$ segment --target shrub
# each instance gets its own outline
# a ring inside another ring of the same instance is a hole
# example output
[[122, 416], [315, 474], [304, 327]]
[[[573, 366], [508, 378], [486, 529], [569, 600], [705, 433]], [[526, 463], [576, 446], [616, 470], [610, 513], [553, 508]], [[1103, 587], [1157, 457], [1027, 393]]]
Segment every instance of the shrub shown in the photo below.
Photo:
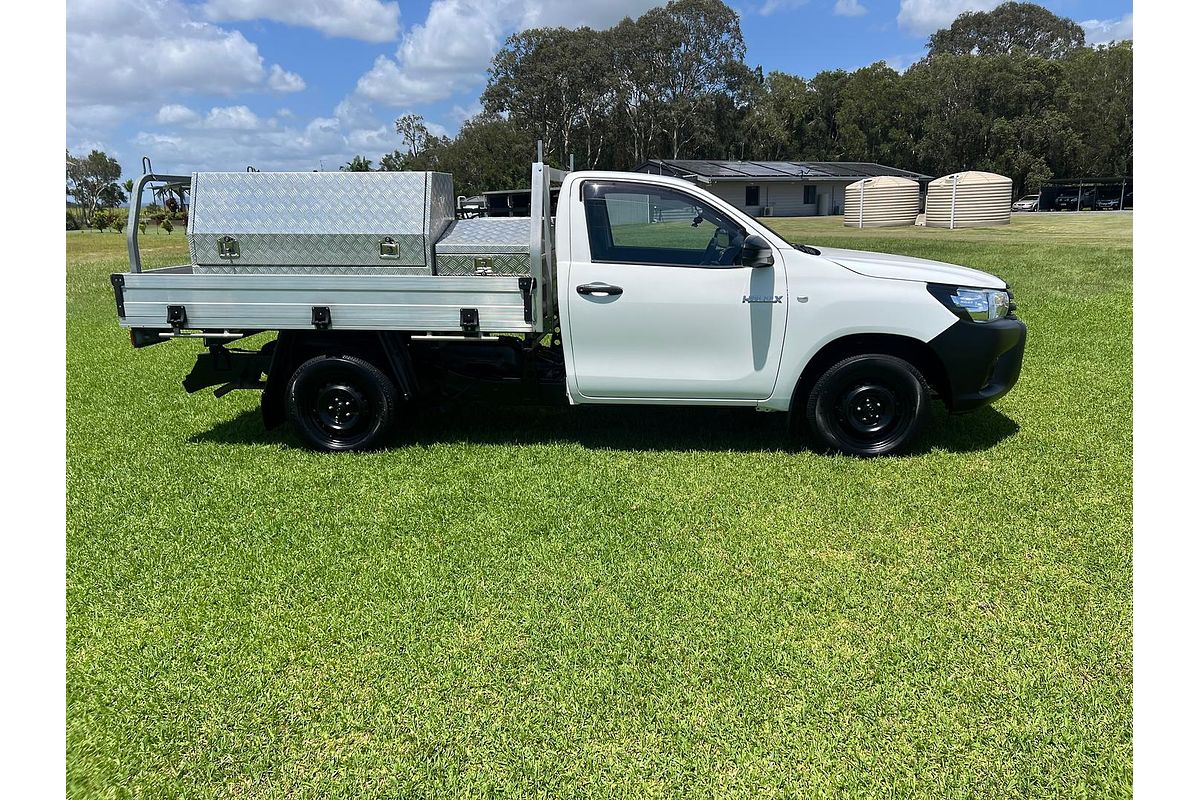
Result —
[[66, 216], [66, 231], [79, 230], [80, 227], [78, 221], [75, 216], [71, 213], [70, 209], [67, 209]]
[[110, 209], [98, 209], [93, 216], [93, 227], [102, 232], [111, 227], [113, 227], [114, 215]]
[[169, 218], [164, 218], [161, 223], [161, 227], [168, 235], [174, 230], [174, 226]]

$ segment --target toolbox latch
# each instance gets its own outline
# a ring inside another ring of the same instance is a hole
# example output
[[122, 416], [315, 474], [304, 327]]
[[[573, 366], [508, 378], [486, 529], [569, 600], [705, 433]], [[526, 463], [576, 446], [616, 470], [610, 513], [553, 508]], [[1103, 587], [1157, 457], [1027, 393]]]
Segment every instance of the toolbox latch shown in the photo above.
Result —
[[218, 241], [218, 254], [220, 258], [230, 260], [240, 258], [240, 245], [238, 241], [232, 237], [228, 236], [222, 236]]
[[479, 313], [477, 308], [460, 308], [460, 325], [465, 332], [479, 332]]
[[311, 324], [318, 329], [328, 329], [331, 324], [331, 313], [329, 307], [315, 306], [311, 308]]
[[476, 256], [473, 261], [474, 265], [474, 275], [488, 276], [493, 274], [493, 258], [490, 256]]
[[379, 243], [379, 257], [383, 259], [398, 259], [400, 256], [400, 245], [391, 236], [383, 238]]

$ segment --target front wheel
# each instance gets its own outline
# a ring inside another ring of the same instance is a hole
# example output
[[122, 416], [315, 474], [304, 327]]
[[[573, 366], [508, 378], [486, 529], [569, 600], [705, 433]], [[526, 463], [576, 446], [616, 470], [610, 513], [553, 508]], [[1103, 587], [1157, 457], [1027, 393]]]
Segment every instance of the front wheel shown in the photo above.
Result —
[[372, 364], [355, 356], [343, 355], [323, 356], [310, 359], [299, 366], [289, 381], [286, 392], [286, 403], [289, 420], [305, 445], [313, 449], [327, 452], [358, 451], [370, 449], [380, 444], [392, 426], [398, 407], [398, 395], [392, 380]]
[[806, 419], [810, 435], [818, 446], [850, 455], [867, 457], [900, 454], [910, 447], [928, 420], [931, 402], [929, 385], [919, 371], [903, 359], [883, 354], [868, 354], [850, 357], [833, 365], [818, 378], [807, 400]]

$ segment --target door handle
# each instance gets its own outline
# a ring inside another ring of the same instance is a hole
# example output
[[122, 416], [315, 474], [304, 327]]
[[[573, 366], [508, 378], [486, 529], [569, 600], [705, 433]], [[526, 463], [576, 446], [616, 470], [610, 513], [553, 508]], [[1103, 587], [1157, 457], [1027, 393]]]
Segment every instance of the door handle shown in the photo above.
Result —
[[577, 286], [576, 291], [581, 295], [612, 296], [620, 296], [624, 291], [621, 287], [603, 283], [595, 282]]

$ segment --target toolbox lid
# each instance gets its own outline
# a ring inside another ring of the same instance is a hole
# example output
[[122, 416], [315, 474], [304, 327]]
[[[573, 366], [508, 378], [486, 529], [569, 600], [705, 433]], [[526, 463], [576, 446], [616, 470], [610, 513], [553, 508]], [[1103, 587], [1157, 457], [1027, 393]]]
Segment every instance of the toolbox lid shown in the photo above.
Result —
[[[439, 216], [452, 216], [452, 209], [437, 208], [439, 198], [429, 191], [435, 175], [446, 180], [448, 175], [422, 172], [321, 172], [299, 173], [242, 172], [194, 172], [189, 233], [328, 234], [379, 233], [429, 234]], [[442, 193], [449, 195], [453, 192], [447, 179]]]
[[443, 237], [436, 242], [435, 249], [436, 254], [474, 254], [529, 253], [531, 244], [531, 218], [507, 217], [456, 220], [447, 229]]

